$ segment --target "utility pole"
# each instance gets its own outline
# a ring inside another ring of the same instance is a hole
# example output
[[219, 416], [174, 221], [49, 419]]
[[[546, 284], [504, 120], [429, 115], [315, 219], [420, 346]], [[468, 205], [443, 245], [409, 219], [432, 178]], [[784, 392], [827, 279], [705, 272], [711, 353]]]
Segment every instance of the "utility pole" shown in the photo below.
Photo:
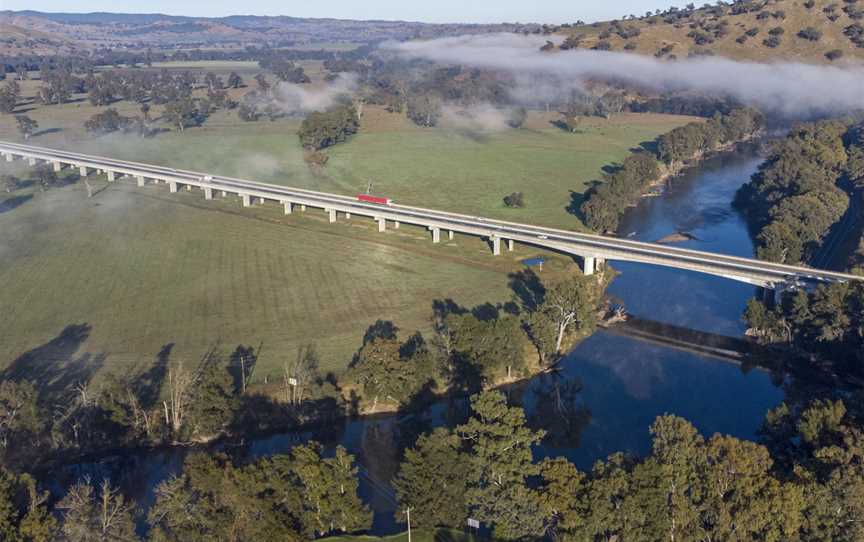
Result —
[[406, 512], [408, 527], [408, 532], [407, 530], [408, 536], [408, 542], [411, 542], [411, 530], [410, 511], [410, 507], [406, 507]]

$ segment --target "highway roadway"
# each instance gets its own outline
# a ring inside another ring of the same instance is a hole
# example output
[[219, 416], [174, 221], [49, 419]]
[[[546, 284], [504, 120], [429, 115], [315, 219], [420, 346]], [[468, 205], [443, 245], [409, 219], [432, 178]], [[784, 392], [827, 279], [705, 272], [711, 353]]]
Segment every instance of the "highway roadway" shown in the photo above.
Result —
[[388, 205], [360, 202], [355, 197], [320, 192], [186, 170], [7, 142], [0, 142], [0, 153], [8, 159], [21, 158], [52, 163], [57, 168], [67, 165], [82, 168], [100, 170], [139, 178], [139, 185], [148, 179], [169, 183], [174, 191], [179, 184], [203, 188], [209, 199], [215, 190], [240, 195], [247, 206], [254, 199], [275, 201], [285, 205], [286, 214], [296, 205], [321, 208], [329, 212], [332, 222], [339, 212], [370, 217], [378, 221], [380, 231], [384, 230], [388, 221], [425, 227], [431, 231], [434, 241], [439, 242], [441, 230], [484, 237], [490, 240], [495, 254], [499, 254], [502, 241], [523, 243], [582, 257], [585, 273], [592, 273], [596, 264], [604, 260], [632, 261], [700, 272], [724, 277], [775, 290], [790, 287], [808, 287], [817, 283], [862, 280], [859, 276], [799, 266], [783, 265], [757, 260], [599, 235], [582, 233], [397, 204]]

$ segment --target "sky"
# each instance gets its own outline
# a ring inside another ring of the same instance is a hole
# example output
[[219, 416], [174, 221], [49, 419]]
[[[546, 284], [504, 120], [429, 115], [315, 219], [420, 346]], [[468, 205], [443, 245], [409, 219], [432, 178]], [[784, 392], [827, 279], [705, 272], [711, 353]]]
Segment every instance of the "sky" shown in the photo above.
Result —
[[329, 17], [347, 19], [374, 19], [419, 21], [439, 23], [446, 22], [484, 23], [515, 22], [562, 23], [567, 22], [605, 20], [631, 14], [643, 14], [648, 10], [665, 9], [671, 5], [682, 6], [689, 2], [671, 0], [542, 0], [437, 0], [431, 2], [414, 0], [330, 0], [319, 2], [304, 0], [247, 0], [241, 2], [221, 0], [66, 0], [0, 0], [0, 10], [33, 10], [53, 12], [91, 12], [100, 11], [130, 13], [164, 13], [174, 15], [219, 17], [229, 15], [286, 15], [300, 17]]

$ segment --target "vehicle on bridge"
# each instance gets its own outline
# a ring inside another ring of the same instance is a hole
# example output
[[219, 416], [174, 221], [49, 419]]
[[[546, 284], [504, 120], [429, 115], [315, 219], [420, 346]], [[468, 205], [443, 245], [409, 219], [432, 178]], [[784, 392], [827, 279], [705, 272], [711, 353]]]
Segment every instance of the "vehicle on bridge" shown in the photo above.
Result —
[[373, 196], [366, 194], [357, 194], [357, 200], [362, 202], [379, 204], [384, 205], [392, 205], [393, 201], [389, 198], [379, 197]]

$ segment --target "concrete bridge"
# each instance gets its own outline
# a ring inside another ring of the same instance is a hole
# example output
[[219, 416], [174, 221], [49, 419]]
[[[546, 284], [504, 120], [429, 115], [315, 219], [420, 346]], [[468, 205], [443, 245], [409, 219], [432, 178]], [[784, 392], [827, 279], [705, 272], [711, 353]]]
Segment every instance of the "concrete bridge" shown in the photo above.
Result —
[[487, 239], [494, 255], [500, 255], [503, 246], [512, 251], [516, 242], [577, 256], [581, 259], [583, 271], [590, 275], [607, 260], [636, 262], [692, 271], [723, 277], [771, 290], [776, 294], [788, 288], [809, 288], [821, 283], [863, 280], [858, 276], [798, 266], [783, 265], [757, 260], [596, 235], [395, 204], [383, 205], [358, 201], [355, 197], [319, 192], [128, 161], [0, 141], [0, 153], [7, 162], [22, 158], [32, 165], [48, 163], [58, 172], [65, 167], [76, 168], [82, 177], [94, 172], [106, 174], [109, 182], [124, 177], [134, 178], [140, 187], [149, 182], [165, 182], [172, 193], [183, 187], [201, 189], [205, 199], [237, 195], [245, 207], [269, 201], [282, 205], [286, 214], [290, 214], [299, 206], [303, 211], [308, 207], [323, 209], [334, 223], [340, 214], [348, 218], [354, 215], [373, 219], [382, 233], [389, 226], [399, 228], [403, 223], [428, 229], [433, 243], [439, 243], [443, 234], [452, 239], [455, 233], [477, 236]]

